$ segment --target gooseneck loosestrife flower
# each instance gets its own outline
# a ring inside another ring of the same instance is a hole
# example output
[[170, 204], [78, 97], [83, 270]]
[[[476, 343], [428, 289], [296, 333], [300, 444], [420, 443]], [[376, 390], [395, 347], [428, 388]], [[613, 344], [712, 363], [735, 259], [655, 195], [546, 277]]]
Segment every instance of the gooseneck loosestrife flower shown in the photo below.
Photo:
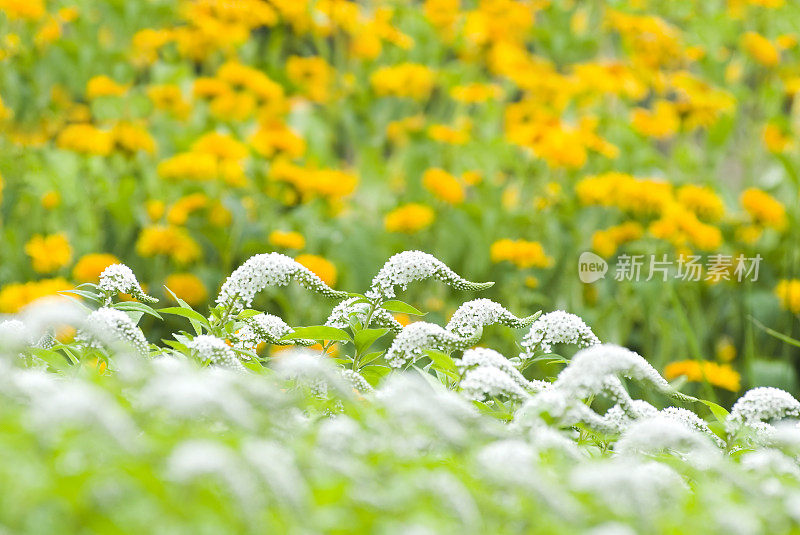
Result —
[[406, 251], [394, 255], [387, 261], [372, 281], [369, 289], [365, 295], [370, 299], [378, 302], [396, 297], [395, 287], [400, 286], [404, 291], [411, 282], [420, 281], [433, 277], [458, 290], [475, 291], [480, 291], [490, 287], [495, 283], [491, 282], [479, 283], [471, 282], [461, 277], [432, 255], [419, 251]]
[[104, 304], [109, 305], [117, 293], [128, 294], [142, 302], [147, 303], [154, 303], [159, 300], [146, 294], [141, 287], [136, 277], [130, 268], [123, 264], [112, 264], [101, 273], [98, 286], [104, 293]]
[[540, 349], [546, 353], [551, 353], [553, 344], [567, 344], [587, 347], [601, 343], [596, 336], [579, 316], [558, 310], [539, 316], [533, 323], [529, 331], [521, 343], [524, 351], [520, 355], [521, 359], [531, 358], [536, 349]]
[[90, 346], [99, 348], [120, 344], [127, 345], [132, 348], [140, 355], [146, 355], [148, 351], [148, 343], [143, 333], [130, 316], [121, 310], [105, 307], [101, 307], [88, 315], [84, 322], [84, 326], [78, 331], [76, 338]]
[[327, 285], [315, 274], [288, 256], [278, 253], [265, 253], [253, 256], [233, 272], [224, 283], [216, 300], [217, 305], [229, 306], [233, 312], [237, 312], [252, 304], [254, 296], [260, 291], [270, 286], [286, 286], [292, 280], [297, 280], [303, 287], [328, 297], [343, 299], [348, 293], [334, 290]]
[[187, 343], [187, 347], [191, 350], [197, 353], [201, 361], [205, 361], [219, 366], [237, 371], [245, 371], [245, 369], [231, 347], [223, 340], [211, 335], [199, 335]]
[[250, 317], [244, 320], [244, 326], [235, 334], [241, 346], [252, 348], [263, 342], [273, 344], [284, 344], [293, 343], [299, 345], [312, 345], [316, 342], [312, 340], [297, 339], [284, 341], [280, 339], [285, 336], [294, 332], [294, 329], [287, 325], [284, 320], [277, 316], [266, 313], [262, 313], [255, 316]]
[[351, 297], [342, 301], [334, 307], [324, 325], [344, 329], [350, 327], [350, 319], [355, 320], [365, 326], [367, 321], [371, 319], [370, 323], [380, 327], [385, 327], [391, 329], [394, 333], [398, 333], [404, 328], [394, 317], [390, 312], [382, 308], [373, 308], [372, 315], [370, 319], [370, 304], [362, 300], [358, 297]]

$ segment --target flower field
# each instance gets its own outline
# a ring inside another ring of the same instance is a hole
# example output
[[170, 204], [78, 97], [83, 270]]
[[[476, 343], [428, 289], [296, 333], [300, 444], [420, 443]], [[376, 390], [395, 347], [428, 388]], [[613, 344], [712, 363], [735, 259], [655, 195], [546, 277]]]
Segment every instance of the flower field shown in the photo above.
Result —
[[146, 0], [0, 0], [0, 480], [15, 482], [15, 491], [0, 495], [0, 527], [11, 533], [785, 533], [800, 531], [800, 151], [800, 6], [788, 0], [721, 0], [673, 2], [650, 0]]

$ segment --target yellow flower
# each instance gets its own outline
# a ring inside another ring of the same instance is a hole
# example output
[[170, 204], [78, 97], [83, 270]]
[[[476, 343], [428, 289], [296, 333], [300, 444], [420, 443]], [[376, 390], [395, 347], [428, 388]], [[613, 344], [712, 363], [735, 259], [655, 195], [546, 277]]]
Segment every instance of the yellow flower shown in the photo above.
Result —
[[148, 216], [151, 221], [157, 221], [164, 215], [165, 211], [165, 203], [160, 200], [151, 199], [145, 202], [145, 210]]
[[99, 129], [88, 123], [81, 124], [72, 124], [65, 127], [59, 134], [56, 142], [59, 148], [81, 153], [105, 156], [111, 153], [113, 148], [114, 140], [113, 136], [110, 132]]
[[168, 276], [164, 283], [166, 287], [190, 305], [195, 306], [200, 305], [206, 301], [208, 295], [206, 287], [198, 277], [190, 273], [175, 273]]
[[98, 283], [101, 272], [111, 265], [119, 262], [118, 258], [111, 254], [103, 253], [92, 253], [84, 255], [80, 258], [73, 268], [72, 275], [75, 280], [80, 283]]
[[627, 222], [620, 225], [597, 231], [592, 235], [592, 248], [601, 256], [607, 258], [613, 255], [622, 244], [641, 238], [643, 232], [643, 228], [639, 223], [633, 222]]
[[294, 249], [301, 249], [305, 247], [305, 238], [299, 232], [274, 230], [269, 235], [268, 239], [269, 243], [275, 247]]
[[493, 243], [490, 248], [490, 257], [493, 263], [498, 263], [504, 261], [508, 261], [520, 268], [537, 267], [543, 268], [552, 265], [552, 259], [546, 255], [542, 246], [539, 242], [533, 241], [521, 240], [502, 239]]
[[112, 96], [122, 96], [127, 92], [128, 86], [123, 84], [119, 84], [109, 77], [105, 75], [101, 75], [91, 78], [87, 83], [86, 90], [87, 98], [91, 100], [99, 97]]
[[156, 225], [143, 228], [136, 244], [136, 252], [143, 257], [149, 257], [157, 255], [167, 255], [180, 264], [187, 264], [200, 258], [202, 252], [200, 247], [184, 228], [172, 226]]
[[762, 139], [765, 146], [770, 152], [777, 154], [785, 152], [789, 147], [791, 143], [791, 137], [785, 134], [779, 126], [773, 123], [766, 124], [762, 131]]
[[423, 186], [437, 198], [451, 204], [459, 204], [463, 202], [465, 198], [465, 192], [463, 187], [456, 177], [439, 168], [432, 168], [425, 171], [423, 178]]
[[502, 90], [498, 85], [494, 84], [471, 83], [471, 84], [456, 86], [451, 89], [450, 94], [453, 99], [459, 102], [466, 103], [479, 103], [487, 101], [491, 99], [498, 99], [502, 97]]
[[744, 191], [740, 197], [741, 204], [750, 215], [754, 222], [778, 230], [782, 230], [786, 227], [787, 221], [785, 208], [783, 204], [765, 192], [756, 188], [749, 188]]
[[658, 139], [665, 139], [673, 136], [677, 132], [680, 125], [680, 120], [674, 105], [668, 101], [660, 100], [655, 103], [652, 111], [644, 108], [636, 108], [631, 115], [631, 122], [634, 129], [641, 134]]
[[792, 280], [782, 279], [777, 285], [775, 289], [775, 294], [778, 298], [782, 308], [796, 314], [800, 314], [800, 279], [790, 279]]
[[330, 88], [335, 74], [333, 67], [322, 58], [317, 56], [309, 57], [290, 56], [287, 60], [286, 65], [287, 75], [290, 81], [298, 87], [313, 101], [323, 103], [329, 99]]
[[417, 100], [427, 99], [433, 89], [435, 81], [435, 72], [425, 65], [413, 63], [402, 63], [397, 65], [380, 68], [373, 73], [370, 78], [371, 85], [378, 96], [408, 97]]
[[214, 179], [219, 176], [219, 169], [218, 160], [215, 156], [211, 154], [188, 152], [184, 152], [175, 155], [160, 162], [157, 167], [157, 171], [160, 176], [167, 179], [188, 179], [198, 181], [206, 181]]
[[664, 370], [664, 377], [669, 381], [681, 376], [686, 376], [689, 381], [694, 382], [707, 382], [712, 385], [731, 391], [736, 392], [740, 390], [741, 386], [741, 378], [740, 374], [727, 364], [719, 364], [707, 361], [686, 360], [673, 362], [667, 365]]
[[4, 12], [11, 20], [22, 19], [31, 21], [41, 19], [46, 13], [44, 0], [0, 0], [0, 11]]
[[296, 261], [307, 268], [314, 273], [328, 285], [332, 287], [335, 285], [337, 278], [337, 270], [334, 264], [320, 256], [308, 254], [302, 254], [295, 258]]
[[483, 179], [483, 176], [481, 172], [477, 170], [469, 170], [471, 171], [466, 171], [461, 175], [461, 179], [465, 184], [473, 186], [481, 183]]
[[750, 31], [745, 33], [742, 39], [742, 45], [747, 53], [760, 64], [769, 67], [776, 66], [780, 60], [780, 52], [776, 46], [766, 38], [757, 32]]
[[729, 336], [723, 336], [716, 342], [715, 350], [716, 358], [723, 362], [731, 362], [736, 358], [737, 350]]
[[45, 209], [50, 210], [54, 209], [60, 205], [61, 199], [60, 195], [57, 191], [49, 190], [42, 196], [41, 200], [41, 204]]
[[178, 85], [172, 84], [166, 84], [162, 85], [152, 85], [148, 87], [147, 94], [156, 109], [163, 110], [173, 115], [179, 119], [185, 119], [189, 114], [191, 110], [191, 106], [183, 97], [182, 91]]
[[724, 214], [724, 205], [721, 198], [710, 188], [705, 186], [698, 186], [689, 184], [681, 187], [677, 190], [677, 200], [683, 205], [700, 217], [710, 221], [718, 221]]
[[111, 133], [117, 146], [129, 152], [134, 153], [140, 151], [146, 152], [151, 154], [156, 151], [156, 144], [155, 140], [149, 132], [143, 127], [139, 125], [127, 122], [119, 122], [113, 128]]
[[246, 158], [249, 153], [246, 145], [238, 141], [229, 135], [216, 132], [211, 132], [204, 135], [196, 141], [192, 146], [192, 151], [199, 153], [211, 154], [221, 159], [240, 160]]
[[261, 124], [259, 128], [252, 136], [249, 141], [253, 148], [261, 155], [268, 158], [280, 153], [290, 158], [298, 158], [304, 154], [306, 147], [305, 140], [291, 129], [283, 121], [269, 121]]
[[37, 234], [30, 239], [25, 245], [25, 252], [31, 259], [34, 270], [40, 273], [51, 273], [63, 267], [69, 263], [72, 257], [72, 249], [65, 234], [59, 233], [45, 236]]
[[415, 203], [408, 203], [397, 208], [388, 213], [384, 220], [385, 228], [390, 232], [415, 233], [428, 227], [433, 223], [435, 217], [433, 209], [423, 204]]
[[63, 278], [45, 279], [38, 281], [23, 283], [15, 283], [9, 284], [0, 289], [0, 313], [12, 314], [17, 312], [26, 305], [40, 298], [50, 296], [56, 295], [60, 292], [72, 289], [74, 287]]
[[206, 207], [208, 203], [208, 197], [203, 193], [198, 192], [184, 197], [175, 202], [166, 213], [166, 217], [168, 222], [173, 225], [181, 225], [185, 224], [191, 214], [196, 211]]

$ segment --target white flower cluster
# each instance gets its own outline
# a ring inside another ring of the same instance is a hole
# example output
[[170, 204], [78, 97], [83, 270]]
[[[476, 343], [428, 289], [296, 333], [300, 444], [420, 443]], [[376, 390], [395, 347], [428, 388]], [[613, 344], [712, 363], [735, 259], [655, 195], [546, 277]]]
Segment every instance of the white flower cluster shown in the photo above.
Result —
[[655, 417], [644, 418], [631, 424], [625, 431], [615, 445], [615, 452], [624, 455], [632, 455], [636, 454], [653, 455], [666, 452], [697, 453], [703, 452], [712, 453], [719, 453], [715, 443], [710, 439], [713, 435], [710, 431], [706, 434], [699, 431], [685, 421], [659, 413]]
[[524, 318], [518, 318], [501, 305], [489, 299], [482, 298], [463, 303], [453, 314], [445, 329], [463, 338], [472, 338], [479, 334], [484, 326], [498, 323], [507, 326], [517, 328], [523, 328], [532, 324], [536, 318], [535, 315]]
[[394, 368], [399, 368], [424, 356], [424, 352], [427, 348], [449, 352], [463, 344], [463, 340], [438, 325], [425, 322], [416, 322], [408, 325], [398, 334], [387, 351], [385, 357], [390, 366]]
[[133, 271], [127, 266], [123, 264], [112, 264], [101, 273], [98, 286], [106, 295], [104, 304], [107, 305], [111, 303], [113, 297], [118, 293], [128, 294], [145, 303], [154, 303], [159, 300], [144, 293]]
[[225, 281], [216, 300], [218, 305], [231, 305], [235, 311], [251, 305], [255, 294], [269, 286], [286, 286], [291, 280], [295, 280], [308, 289], [326, 296], [336, 298], [346, 298], [347, 293], [334, 290], [328, 286], [315, 274], [288, 256], [278, 253], [265, 253], [253, 256], [233, 272]]
[[199, 335], [186, 344], [189, 349], [196, 352], [201, 360], [226, 368], [238, 371], [246, 371], [233, 350], [227, 345], [225, 341], [217, 337], [210, 335]]
[[735, 402], [725, 424], [731, 433], [741, 426], [746, 426], [758, 430], [764, 430], [773, 421], [788, 417], [800, 418], [800, 402], [787, 392], [777, 388], [769, 387], [759, 387], [750, 390]]
[[579, 316], [558, 310], [543, 315], [536, 319], [521, 343], [524, 350], [519, 357], [524, 360], [532, 357], [537, 347], [546, 353], [552, 352], [552, 345], [561, 343], [577, 345], [583, 347], [599, 344], [599, 340], [592, 331]]
[[105, 347], [123, 344], [130, 346], [140, 355], [148, 355], [149, 345], [143, 333], [129, 315], [120, 310], [107, 307], [101, 307], [88, 315], [82, 328], [77, 332], [76, 339], [83, 342], [92, 347]]
[[459, 385], [463, 394], [471, 399], [478, 400], [494, 397], [503, 396], [518, 399], [526, 399], [531, 395], [511, 377], [506, 373], [500, 369], [492, 366], [481, 366], [467, 370]]
[[[470, 396], [474, 399], [484, 399], [479, 394], [496, 396], [497, 388], [500, 384], [497, 373], [492, 371], [488, 372], [482, 371], [488, 368], [493, 368], [516, 384], [516, 388], [509, 390], [511, 396], [519, 398], [526, 397], [529, 391], [538, 392], [548, 387], [549, 383], [537, 380], [528, 381], [510, 361], [498, 352], [487, 348], [473, 348], [465, 351], [461, 359], [456, 360], [456, 365], [463, 376], [460, 386], [464, 390], [468, 390]], [[480, 388], [480, 381], [492, 380], [491, 384], [487, 384], [487, 388]], [[522, 389], [525, 395], [520, 395], [518, 389]]]
[[404, 291], [409, 283], [423, 280], [433, 277], [459, 290], [478, 291], [491, 287], [494, 282], [476, 283], [465, 280], [432, 255], [419, 251], [405, 251], [394, 255], [387, 261], [372, 281], [369, 291], [365, 295], [369, 298], [376, 301], [395, 298], [395, 286], [400, 286]]
[[343, 369], [341, 372], [342, 376], [352, 385], [355, 390], [362, 393], [370, 393], [374, 391], [373, 387], [369, 383], [361, 374], [353, 370], [347, 369]]
[[286, 324], [282, 318], [268, 313], [262, 313], [245, 319], [243, 327], [236, 334], [239, 343], [237, 347], [245, 347], [251, 349], [263, 342], [272, 344], [287, 345], [291, 343], [299, 345], [312, 345], [316, 342], [312, 340], [299, 339], [288, 341], [280, 341], [283, 337], [295, 331]]
[[[367, 320], [370, 305], [362, 301], [359, 302], [360, 297], [351, 297], [342, 301], [334, 307], [327, 320], [325, 325], [342, 329], [350, 328], [349, 320], [352, 318], [361, 323], [364, 328], [370, 327], [364, 324]], [[369, 323], [382, 327], [387, 327], [397, 334], [401, 331], [403, 327], [394, 317], [389, 311], [380, 307], [376, 307], [373, 311], [372, 317]]]
[[17, 319], [10, 319], [0, 322], [0, 344], [4, 347], [13, 347], [23, 345], [32, 345], [34, 341], [25, 323]]

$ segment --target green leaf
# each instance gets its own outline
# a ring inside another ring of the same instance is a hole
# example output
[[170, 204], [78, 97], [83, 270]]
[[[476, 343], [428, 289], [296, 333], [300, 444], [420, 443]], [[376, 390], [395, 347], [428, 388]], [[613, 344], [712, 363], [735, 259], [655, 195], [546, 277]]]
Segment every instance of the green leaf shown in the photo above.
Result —
[[384, 376], [388, 374], [392, 370], [388, 366], [374, 365], [368, 365], [358, 371], [372, 386], [376, 386]]
[[258, 310], [250, 309], [246, 309], [242, 311], [237, 315], [237, 319], [241, 320], [256, 316], [262, 314], [262, 312]]
[[729, 412], [724, 408], [717, 404], [713, 402], [701, 399], [698, 399], [699, 402], [707, 406], [715, 417], [719, 422], [724, 423], [727, 419]]
[[154, 309], [146, 304], [137, 302], [130, 301], [126, 301], [113, 304], [112, 307], [120, 310], [127, 311], [141, 312], [141, 313], [150, 315], [159, 319], [163, 320], [163, 317]]
[[364, 355], [360, 358], [359, 365], [363, 366], [375, 360], [385, 353], [382, 351], [374, 351], [376, 352], [371, 352]]
[[414, 315], [421, 316], [425, 316], [426, 314], [409, 304], [399, 300], [389, 300], [381, 303], [381, 308], [391, 312], [401, 313]]
[[352, 340], [349, 334], [345, 331], [336, 327], [324, 326], [311, 326], [307, 327], [296, 327], [293, 332], [283, 337], [282, 340], [303, 339], [334, 341], [340, 341], [351, 342]]
[[457, 368], [452, 358], [447, 354], [436, 350], [428, 349], [425, 354], [430, 358], [433, 363], [435, 368], [447, 372], [455, 372]]
[[207, 319], [199, 313], [190, 308], [178, 307], [165, 307], [167, 308], [158, 309], [158, 312], [184, 317], [189, 319], [196, 333], [201, 334], [202, 332], [201, 325], [210, 330], [210, 325]]
[[79, 296], [90, 301], [99, 302], [100, 300], [99, 296], [95, 293], [89, 291], [74, 289], [70, 290], [65, 290], [58, 293], [63, 294], [71, 294]]
[[370, 347], [373, 343], [390, 331], [388, 328], [371, 328], [369, 329], [364, 329], [356, 332], [354, 339], [357, 353], [361, 353]]

